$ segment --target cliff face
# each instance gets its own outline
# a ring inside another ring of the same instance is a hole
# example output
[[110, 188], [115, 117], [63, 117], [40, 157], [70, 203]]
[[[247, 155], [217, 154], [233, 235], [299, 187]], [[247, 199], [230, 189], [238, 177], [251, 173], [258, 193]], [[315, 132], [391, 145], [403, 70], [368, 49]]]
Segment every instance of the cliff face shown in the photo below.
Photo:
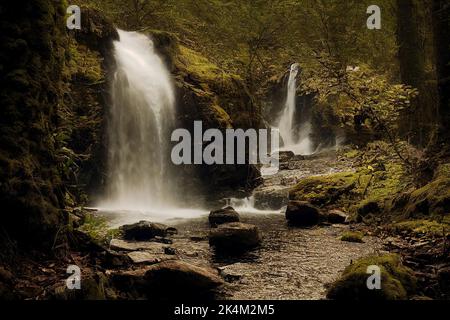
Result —
[[65, 225], [65, 218], [60, 210], [63, 205], [63, 195], [56, 157], [57, 147], [54, 136], [57, 125], [57, 109], [61, 101], [62, 72], [64, 64], [66, 43], [65, 34], [65, 9], [60, 2], [39, 0], [9, 2], [0, 5], [0, 124], [0, 202], [2, 206], [2, 236], [12, 240], [18, 240], [19, 244], [28, 245], [56, 246], [62, 238], [57, 231]]
[[[244, 129], [264, 127], [259, 108], [251, 94], [241, 78], [222, 69], [197, 52], [179, 43], [176, 37], [169, 33], [157, 31], [149, 31], [149, 36], [153, 39], [155, 47], [164, 58], [171, 69], [175, 79], [177, 95], [178, 125], [193, 132], [194, 121], [202, 121], [204, 130], [211, 128], [217, 128], [223, 130], [230, 128], [239, 128]], [[232, 191], [250, 189], [259, 184], [260, 172], [252, 165], [205, 166], [196, 167], [200, 180], [197, 184], [202, 185], [211, 195], [211, 190], [215, 190], [217, 194], [225, 195]]]
[[58, 132], [59, 142], [62, 146], [61, 158], [63, 162], [62, 173], [64, 181], [67, 186], [66, 199], [68, 205], [79, 204], [84, 204], [90, 200], [86, 197], [91, 194], [90, 201], [101, 191], [106, 173], [107, 139], [105, 135], [107, 122], [108, 106], [110, 102], [109, 86], [111, 75], [114, 69], [112, 54], [112, 42], [120, 38], [113, 24], [97, 11], [86, 7], [81, 7], [82, 15], [81, 30], [70, 31], [67, 59], [64, 74], [65, 85], [64, 96], [64, 102], [58, 110], [59, 123]]
[[78, 31], [66, 31], [66, 8], [63, 2], [40, 0], [36, 1], [19, 1], [13, 4], [1, 5], [0, 84], [0, 131], [0, 201], [2, 205], [2, 236], [17, 243], [22, 247], [41, 247], [45, 249], [59, 247], [65, 243], [65, 234], [68, 229], [66, 208], [85, 202], [87, 192], [101, 184], [104, 167], [105, 144], [104, 140], [105, 112], [108, 101], [108, 69], [112, 40], [119, 38], [114, 26], [95, 10], [82, 7], [82, 29]]

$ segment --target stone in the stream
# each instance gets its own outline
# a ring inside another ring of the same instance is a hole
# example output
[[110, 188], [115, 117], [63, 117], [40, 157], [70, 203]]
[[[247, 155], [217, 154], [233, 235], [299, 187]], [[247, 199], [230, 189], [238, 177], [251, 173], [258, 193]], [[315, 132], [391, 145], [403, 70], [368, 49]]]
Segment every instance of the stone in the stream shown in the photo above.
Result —
[[347, 214], [340, 210], [330, 210], [329, 212], [328, 210], [327, 216], [328, 222], [332, 223], [333, 224], [343, 224], [347, 222], [348, 216]]
[[217, 251], [229, 253], [239, 253], [256, 247], [261, 244], [261, 237], [258, 228], [254, 225], [239, 223], [229, 223], [221, 225], [216, 229], [211, 230], [209, 241], [210, 245], [214, 247]]
[[217, 227], [217, 226], [222, 224], [235, 222], [239, 222], [240, 220], [239, 214], [231, 207], [227, 207], [219, 210], [211, 211], [209, 217], [209, 222], [212, 227]]
[[110, 249], [118, 251], [136, 251], [143, 250], [154, 253], [164, 253], [168, 245], [163, 243], [155, 242], [142, 242], [126, 241], [118, 239], [112, 239], [110, 242]]
[[313, 226], [319, 224], [323, 220], [323, 216], [319, 209], [307, 202], [301, 201], [290, 201], [287, 207], [286, 212], [286, 218], [291, 225], [302, 227], [306, 227]]
[[151, 252], [141, 251], [135, 251], [127, 253], [128, 256], [134, 264], [154, 264], [170, 260], [175, 260], [178, 258], [174, 255], [160, 254], [156, 254]]
[[223, 280], [220, 278], [215, 270], [207, 267], [200, 267], [178, 260], [172, 260], [159, 263], [150, 267], [145, 274], [145, 279], [148, 285], [158, 294], [164, 292], [179, 296], [180, 294], [189, 293], [201, 294], [207, 291], [215, 289], [223, 284]]
[[123, 233], [124, 239], [129, 240], [133, 240], [144, 241], [152, 239], [156, 237], [164, 237], [168, 235], [176, 233], [176, 229], [167, 226], [162, 224], [145, 221], [141, 221], [134, 224], [129, 225], [125, 225], [120, 228]]
[[255, 208], [262, 210], [278, 210], [287, 205], [288, 201], [289, 192], [290, 188], [276, 186], [268, 186], [270, 187], [260, 188], [256, 189], [254, 193], [255, 204]]
[[245, 268], [245, 264], [241, 263], [237, 263], [235, 264], [217, 268], [219, 271], [221, 276], [223, 277], [226, 282], [233, 282], [241, 280], [243, 277], [242, 269]]

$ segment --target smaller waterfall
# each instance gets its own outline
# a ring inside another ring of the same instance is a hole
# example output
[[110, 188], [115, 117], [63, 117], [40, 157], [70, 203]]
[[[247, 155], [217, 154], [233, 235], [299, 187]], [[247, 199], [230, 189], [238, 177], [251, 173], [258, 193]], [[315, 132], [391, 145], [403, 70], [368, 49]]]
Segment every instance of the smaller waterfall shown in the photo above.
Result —
[[313, 153], [310, 136], [312, 132], [312, 127], [310, 121], [304, 122], [298, 130], [295, 123], [296, 103], [297, 93], [296, 95], [297, 83], [297, 78], [299, 71], [299, 64], [297, 63], [291, 65], [290, 74], [288, 83], [286, 103], [281, 117], [278, 124], [279, 131], [284, 143], [283, 150], [289, 150], [299, 154], [303, 154], [305, 155]]

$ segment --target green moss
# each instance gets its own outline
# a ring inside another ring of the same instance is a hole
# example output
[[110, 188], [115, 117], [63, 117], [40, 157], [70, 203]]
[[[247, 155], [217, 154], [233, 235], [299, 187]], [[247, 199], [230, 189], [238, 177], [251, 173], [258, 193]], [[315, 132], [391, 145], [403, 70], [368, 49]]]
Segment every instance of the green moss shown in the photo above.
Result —
[[346, 158], [350, 158], [349, 159], [355, 158], [359, 155], [359, 151], [357, 150], [351, 150], [347, 152], [342, 155]]
[[363, 233], [355, 231], [348, 231], [343, 234], [342, 235], [340, 238], [341, 241], [359, 243], [364, 243], [363, 239], [364, 235]]
[[72, 79], [74, 78], [79, 81], [81, 80], [86, 82], [89, 84], [96, 84], [104, 81], [104, 71], [102, 67], [103, 59], [98, 52], [90, 50], [87, 46], [78, 44], [76, 42], [72, 41], [69, 46], [69, 50], [66, 54], [67, 59], [66, 66], [64, 70], [64, 74], [67, 78]]
[[[327, 298], [339, 300], [404, 300], [415, 293], [416, 289], [417, 281], [412, 271], [406, 267], [402, 265], [400, 257], [394, 254], [388, 254], [380, 256], [372, 256], [361, 259], [346, 268], [340, 278], [330, 286], [327, 294]], [[369, 290], [367, 286], [367, 281], [370, 275], [367, 271], [369, 266], [379, 266], [381, 273], [381, 290]]]
[[450, 175], [449, 164], [441, 165], [436, 172], [434, 180], [420, 189], [416, 190], [410, 194], [405, 210], [408, 217], [437, 216], [450, 213]]
[[357, 186], [358, 178], [358, 174], [354, 172], [346, 172], [329, 175], [310, 177], [303, 180], [293, 188], [290, 190], [290, 200], [307, 201], [318, 206], [324, 206], [334, 204], [349, 196], [349, 195]]
[[111, 235], [117, 234], [109, 229], [105, 218], [91, 213], [86, 213], [83, 225], [78, 229], [91, 237], [95, 241], [99, 243], [103, 243], [107, 242]]
[[394, 223], [388, 226], [388, 230], [392, 232], [400, 234], [404, 234], [416, 236], [439, 237], [448, 236], [450, 233], [450, 222], [447, 216], [441, 223], [436, 221], [424, 220], [402, 221], [404, 222]]

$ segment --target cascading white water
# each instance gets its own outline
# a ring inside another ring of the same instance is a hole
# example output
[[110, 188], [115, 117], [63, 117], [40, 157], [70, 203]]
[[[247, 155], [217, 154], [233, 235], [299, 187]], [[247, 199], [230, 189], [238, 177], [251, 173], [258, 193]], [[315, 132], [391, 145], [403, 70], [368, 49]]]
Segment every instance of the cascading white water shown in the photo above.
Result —
[[291, 66], [287, 90], [287, 97], [284, 110], [278, 124], [279, 131], [284, 143], [282, 150], [288, 150], [293, 151], [296, 153], [307, 155], [312, 153], [312, 145], [310, 137], [312, 131], [312, 127], [310, 121], [305, 122], [297, 132], [294, 120], [296, 108], [296, 102], [297, 78], [299, 71], [299, 64], [296, 63]]
[[155, 51], [151, 40], [143, 34], [119, 30], [120, 41], [114, 42], [114, 56], [117, 69], [112, 82], [112, 103], [108, 133], [109, 137], [108, 179], [107, 184], [108, 195], [100, 207], [119, 210], [150, 210], [160, 207], [173, 200], [170, 195], [170, 173], [168, 169], [170, 146], [170, 132], [173, 128], [174, 122], [174, 114], [175, 96], [170, 74], [162, 60]]

